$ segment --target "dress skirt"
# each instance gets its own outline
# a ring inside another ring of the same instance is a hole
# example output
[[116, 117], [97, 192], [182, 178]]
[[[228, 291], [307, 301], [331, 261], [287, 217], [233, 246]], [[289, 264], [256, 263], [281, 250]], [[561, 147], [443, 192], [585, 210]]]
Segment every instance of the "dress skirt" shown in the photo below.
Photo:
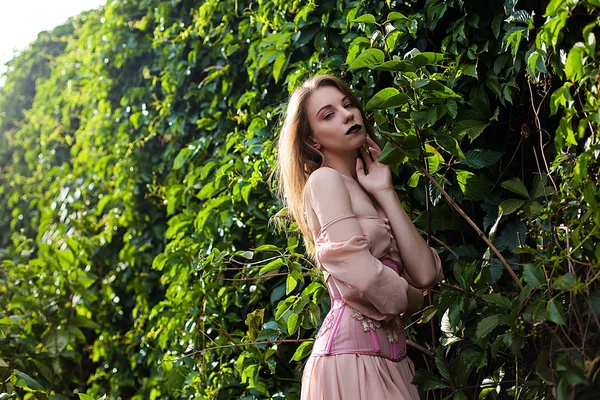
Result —
[[359, 354], [339, 354], [327, 356], [310, 356], [305, 365], [302, 377], [301, 400], [405, 400], [419, 400], [419, 394], [416, 386], [411, 383], [415, 373], [413, 363], [407, 356], [399, 361], [393, 361], [382, 357]]

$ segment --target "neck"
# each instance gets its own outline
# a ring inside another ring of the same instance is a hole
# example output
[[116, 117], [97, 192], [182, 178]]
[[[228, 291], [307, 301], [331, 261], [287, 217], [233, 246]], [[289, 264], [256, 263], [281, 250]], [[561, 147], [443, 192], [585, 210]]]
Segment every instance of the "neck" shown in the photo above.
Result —
[[344, 154], [328, 154], [326, 155], [328, 162], [327, 166], [336, 170], [341, 174], [351, 178], [357, 181], [356, 162], [359, 155], [359, 148], [351, 151]]

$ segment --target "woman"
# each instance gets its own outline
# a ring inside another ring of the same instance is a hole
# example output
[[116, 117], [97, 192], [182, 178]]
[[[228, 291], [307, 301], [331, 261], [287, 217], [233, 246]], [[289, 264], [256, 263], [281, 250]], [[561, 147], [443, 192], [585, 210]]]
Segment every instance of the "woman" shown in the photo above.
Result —
[[443, 278], [440, 259], [436, 252], [427, 245], [404, 210], [392, 186], [390, 167], [377, 161], [381, 150], [359, 104], [358, 100], [342, 80], [330, 75], [320, 75], [306, 82], [291, 94], [278, 145], [278, 173], [281, 197], [302, 232], [308, 252], [323, 272], [331, 299], [331, 308], [317, 334], [313, 349], [303, 371], [301, 399], [419, 399], [417, 388], [411, 384], [414, 374], [413, 362], [406, 357], [406, 346], [402, 317], [420, 309], [423, 304], [423, 291]]

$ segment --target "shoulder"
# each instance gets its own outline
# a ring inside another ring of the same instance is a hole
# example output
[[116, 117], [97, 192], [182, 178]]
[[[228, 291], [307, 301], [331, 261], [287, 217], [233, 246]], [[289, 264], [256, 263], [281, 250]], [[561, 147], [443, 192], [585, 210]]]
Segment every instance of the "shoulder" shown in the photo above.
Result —
[[326, 188], [330, 185], [345, 185], [342, 177], [338, 171], [330, 167], [321, 167], [316, 170], [312, 172], [307, 181], [307, 186], [312, 190], [319, 188]]
[[340, 203], [349, 203], [350, 197], [348, 189], [342, 177], [338, 171], [329, 167], [322, 167], [312, 172], [307, 181], [307, 195], [313, 206], [318, 206], [318, 204], [328, 203], [332, 203], [340, 205]]

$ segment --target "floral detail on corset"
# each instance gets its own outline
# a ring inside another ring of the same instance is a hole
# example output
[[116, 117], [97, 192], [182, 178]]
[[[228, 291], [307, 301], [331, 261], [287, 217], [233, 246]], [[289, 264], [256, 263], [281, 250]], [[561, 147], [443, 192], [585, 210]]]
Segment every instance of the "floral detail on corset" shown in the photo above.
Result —
[[357, 310], [353, 308], [352, 307], [353, 310], [352, 317], [362, 323], [364, 333], [365, 332], [369, 332], [371, 330], [375, 331], [373, 330], [380, 328], [381, 328], [381, 323], [370, 318], [365, 316]]
[[335, 310], [341, 308], [343, 304], [343, 302], [338, 300], [339, 301], [334, 301], [334, 303], [331, 308], [329, 312], [324, 319], [322, 325], [316, 335], [315, 339], [319, 338], [331, 328], [336, 315]]
[[398, 316], [393, 319], [389, 321], [384, 321], [383, 326], [387, 335], [387, 337], [390, 343], [399, 342], [400, 334], [403, 330], [402, 317]]

